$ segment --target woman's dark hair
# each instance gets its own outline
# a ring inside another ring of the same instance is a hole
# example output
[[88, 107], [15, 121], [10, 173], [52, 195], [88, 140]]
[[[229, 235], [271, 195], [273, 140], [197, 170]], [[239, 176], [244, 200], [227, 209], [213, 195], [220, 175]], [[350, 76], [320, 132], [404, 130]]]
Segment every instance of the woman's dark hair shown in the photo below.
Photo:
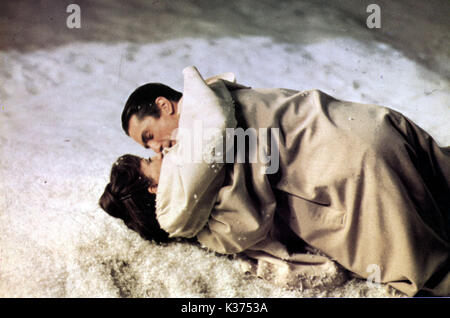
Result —
[[99, 201], [100, 207], [110, 215], [114, 217], [122, 219], [127, 226], [138, 233], [145, 239], [154, 241], [160, 243], [169, 241], [168, 234], [160, 228], [155, 212], [156, 208], [156, 195], [148, 192], [148, 187], [154, 183], [154, 180], [150, 180], [141, 173], [141, 160], [143, 159], [133, 155], [126, 154], [118, 158], [112, 167], [110, 175], [110, 182], [106, 187]]
[[166, 98], [169, 100], [178, 102], [182, 96], [182, 94], [168, 86], [160, 83], [148, 83], [137, 88], [129, 97], [126, 103], [121, 116], [122, 123], [122, 127], [126, 134], [129, 135], [128, 131], [130, 119], [135, 113], [139, 120], [146, 116], [152, 116], [156, 118], [160, 118], [160, 111], [155, 102], [156, 98], [161, 96]]

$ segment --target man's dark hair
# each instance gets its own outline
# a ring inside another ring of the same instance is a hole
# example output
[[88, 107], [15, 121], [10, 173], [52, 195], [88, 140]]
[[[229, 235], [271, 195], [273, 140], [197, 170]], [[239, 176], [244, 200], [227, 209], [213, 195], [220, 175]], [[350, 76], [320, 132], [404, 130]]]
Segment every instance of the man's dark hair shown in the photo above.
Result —
[[137, 88], [129, 97], [126, 103], [121, 117], [122, 123], [122, 127], [126, 134], [129, 135], [128, 131], [130, 118], [135, 114], [139, 120], [147, 116], [152, 116], [155, 118], [160, 118], [160, 111], [155, 102], [156, 98], [161, 96], [166, 98], [169, 100], [178, 102], [183, 94], [175, 90], [170, 87], [160, 83], [148, 83]]

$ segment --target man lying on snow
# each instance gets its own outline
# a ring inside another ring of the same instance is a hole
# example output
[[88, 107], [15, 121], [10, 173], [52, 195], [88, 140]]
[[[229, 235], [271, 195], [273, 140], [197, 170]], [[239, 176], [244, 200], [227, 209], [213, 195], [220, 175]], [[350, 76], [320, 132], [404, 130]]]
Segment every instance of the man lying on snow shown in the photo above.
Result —
[[[129, 136], [144, 147], [153, 149], [158, 155], [147, 160], [126, 154], [113, 165], [110, 181], [100, 201], [102, 208], [112, 216], [122, 218], [128, 226], [147, 238], [163, 242], [175, 237], [194, 238], [202, 245], [217, 252], [226, 254], [243, 253], [271, 267], [273, 280], [295, 286], [297, 277], [303, 275], [320, 276], [321, 272], [332, 271], [334, 261], [360, 277], [367, 278], [375, 264], [379, 270], [381, 281], [410, 296], [422, 291], [435, 295], [450, 295], [449, 253], [450, 225], [450, 148], [440, 148], [427, 133], [399, 113], [384, 107], [340, 101], [317, 90], [301, 92], [283, 89], [253, 89], [237, 84], [231, 73], [204, 80], [194, 66], [184, 69], [184, 95], [162, 84], [147, 84], [136, 89], [127, 100], [122, 116], [123, 129]], [[258, 145], [259, 160], [251, 160], [255, 152], [248, 146], [244, 155], [230, 132], [239, 130], [259, 132], [246, 136]], [[304, 253], [304, 245], [311, 246], [327, 256]], [[202, 142], [194, 135], [200, 126], [203, 130]]]

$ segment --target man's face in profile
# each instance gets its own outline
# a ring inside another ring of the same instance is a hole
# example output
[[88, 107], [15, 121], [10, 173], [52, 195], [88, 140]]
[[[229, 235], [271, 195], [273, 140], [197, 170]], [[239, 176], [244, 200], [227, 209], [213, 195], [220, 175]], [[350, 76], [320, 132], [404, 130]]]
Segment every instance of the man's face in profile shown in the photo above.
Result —
[[155, 102], [157, 106], [160, 110], [160, 114], [159, 118], [151, 116], [146, 116], [140, 119], [135, 114], [130, 117], [128, 132], [132, 139], [146, 148], [150, 148], [157, 153], [161, 153], [163, 149], [172, 147], [175, 143], [173, 133], [176, 128], [178, 128], [178, 119], [179, 117], [176, 111], [176, 103], [163, 97], [158, 97]]

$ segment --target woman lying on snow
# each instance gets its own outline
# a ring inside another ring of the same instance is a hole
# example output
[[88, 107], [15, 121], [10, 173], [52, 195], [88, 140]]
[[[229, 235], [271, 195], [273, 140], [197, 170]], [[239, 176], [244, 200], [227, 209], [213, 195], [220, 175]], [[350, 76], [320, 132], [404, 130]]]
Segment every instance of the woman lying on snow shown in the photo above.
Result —
[[[175, 237], [194, 238], [204, 246], [217, 252], [226, 254], [243, 253], [257, 260], [259, 274], [295, 287], [297, 277], [308, 275], [317, 277], [333, 271], [333, 260], [360, 277], [368, 278], [374, 266], [379, 269], [380, 280], [410, 296], [422, 291], [435, 295], [450, 295], [450, 148], [440, 148], [428, 134], [399, 113], [384, 107], [340, 101], [317, 90], [302, 92], [283, 89], [251, 89], [235, 83], [232, 76], [211, 78], [205, 82], [194, 67], [184, 69], [184, 90], [183, 95], [161, 84], [148, 84], [139, 88], [129, 97], [122, 116], [123, 128], [135, 141], [158, 152], [165, 148], [163, 161], [160, 154], [147, 160], [129, 155], [123, 156], [113, 165], [110, 181], [100, 201], [101, 207], [111, 215], [123, 219], [128, 226], [148, 239], [163, 242]], [[240, 155], [227, 141], [227, 128], [279, 129], [280, 134], [277, 140], [255, 136], [257, 142], [264, 143], [265, 153], [279, 153], [279, 168], [269, 174], [265, 160], [249, 162], [248, 152], [244, 162], [238, 160]], [[211, 128], [200, 148], [202, 160], [185, 160], [193, 145], [189, 132], [194, 131], [200, 121], [204, 130]], [[304, 250], [305, 245], [311, 246], [327, 256], [307, 254]], [[232, 150], [234, 162], [230, 162], [226, 156]]]

